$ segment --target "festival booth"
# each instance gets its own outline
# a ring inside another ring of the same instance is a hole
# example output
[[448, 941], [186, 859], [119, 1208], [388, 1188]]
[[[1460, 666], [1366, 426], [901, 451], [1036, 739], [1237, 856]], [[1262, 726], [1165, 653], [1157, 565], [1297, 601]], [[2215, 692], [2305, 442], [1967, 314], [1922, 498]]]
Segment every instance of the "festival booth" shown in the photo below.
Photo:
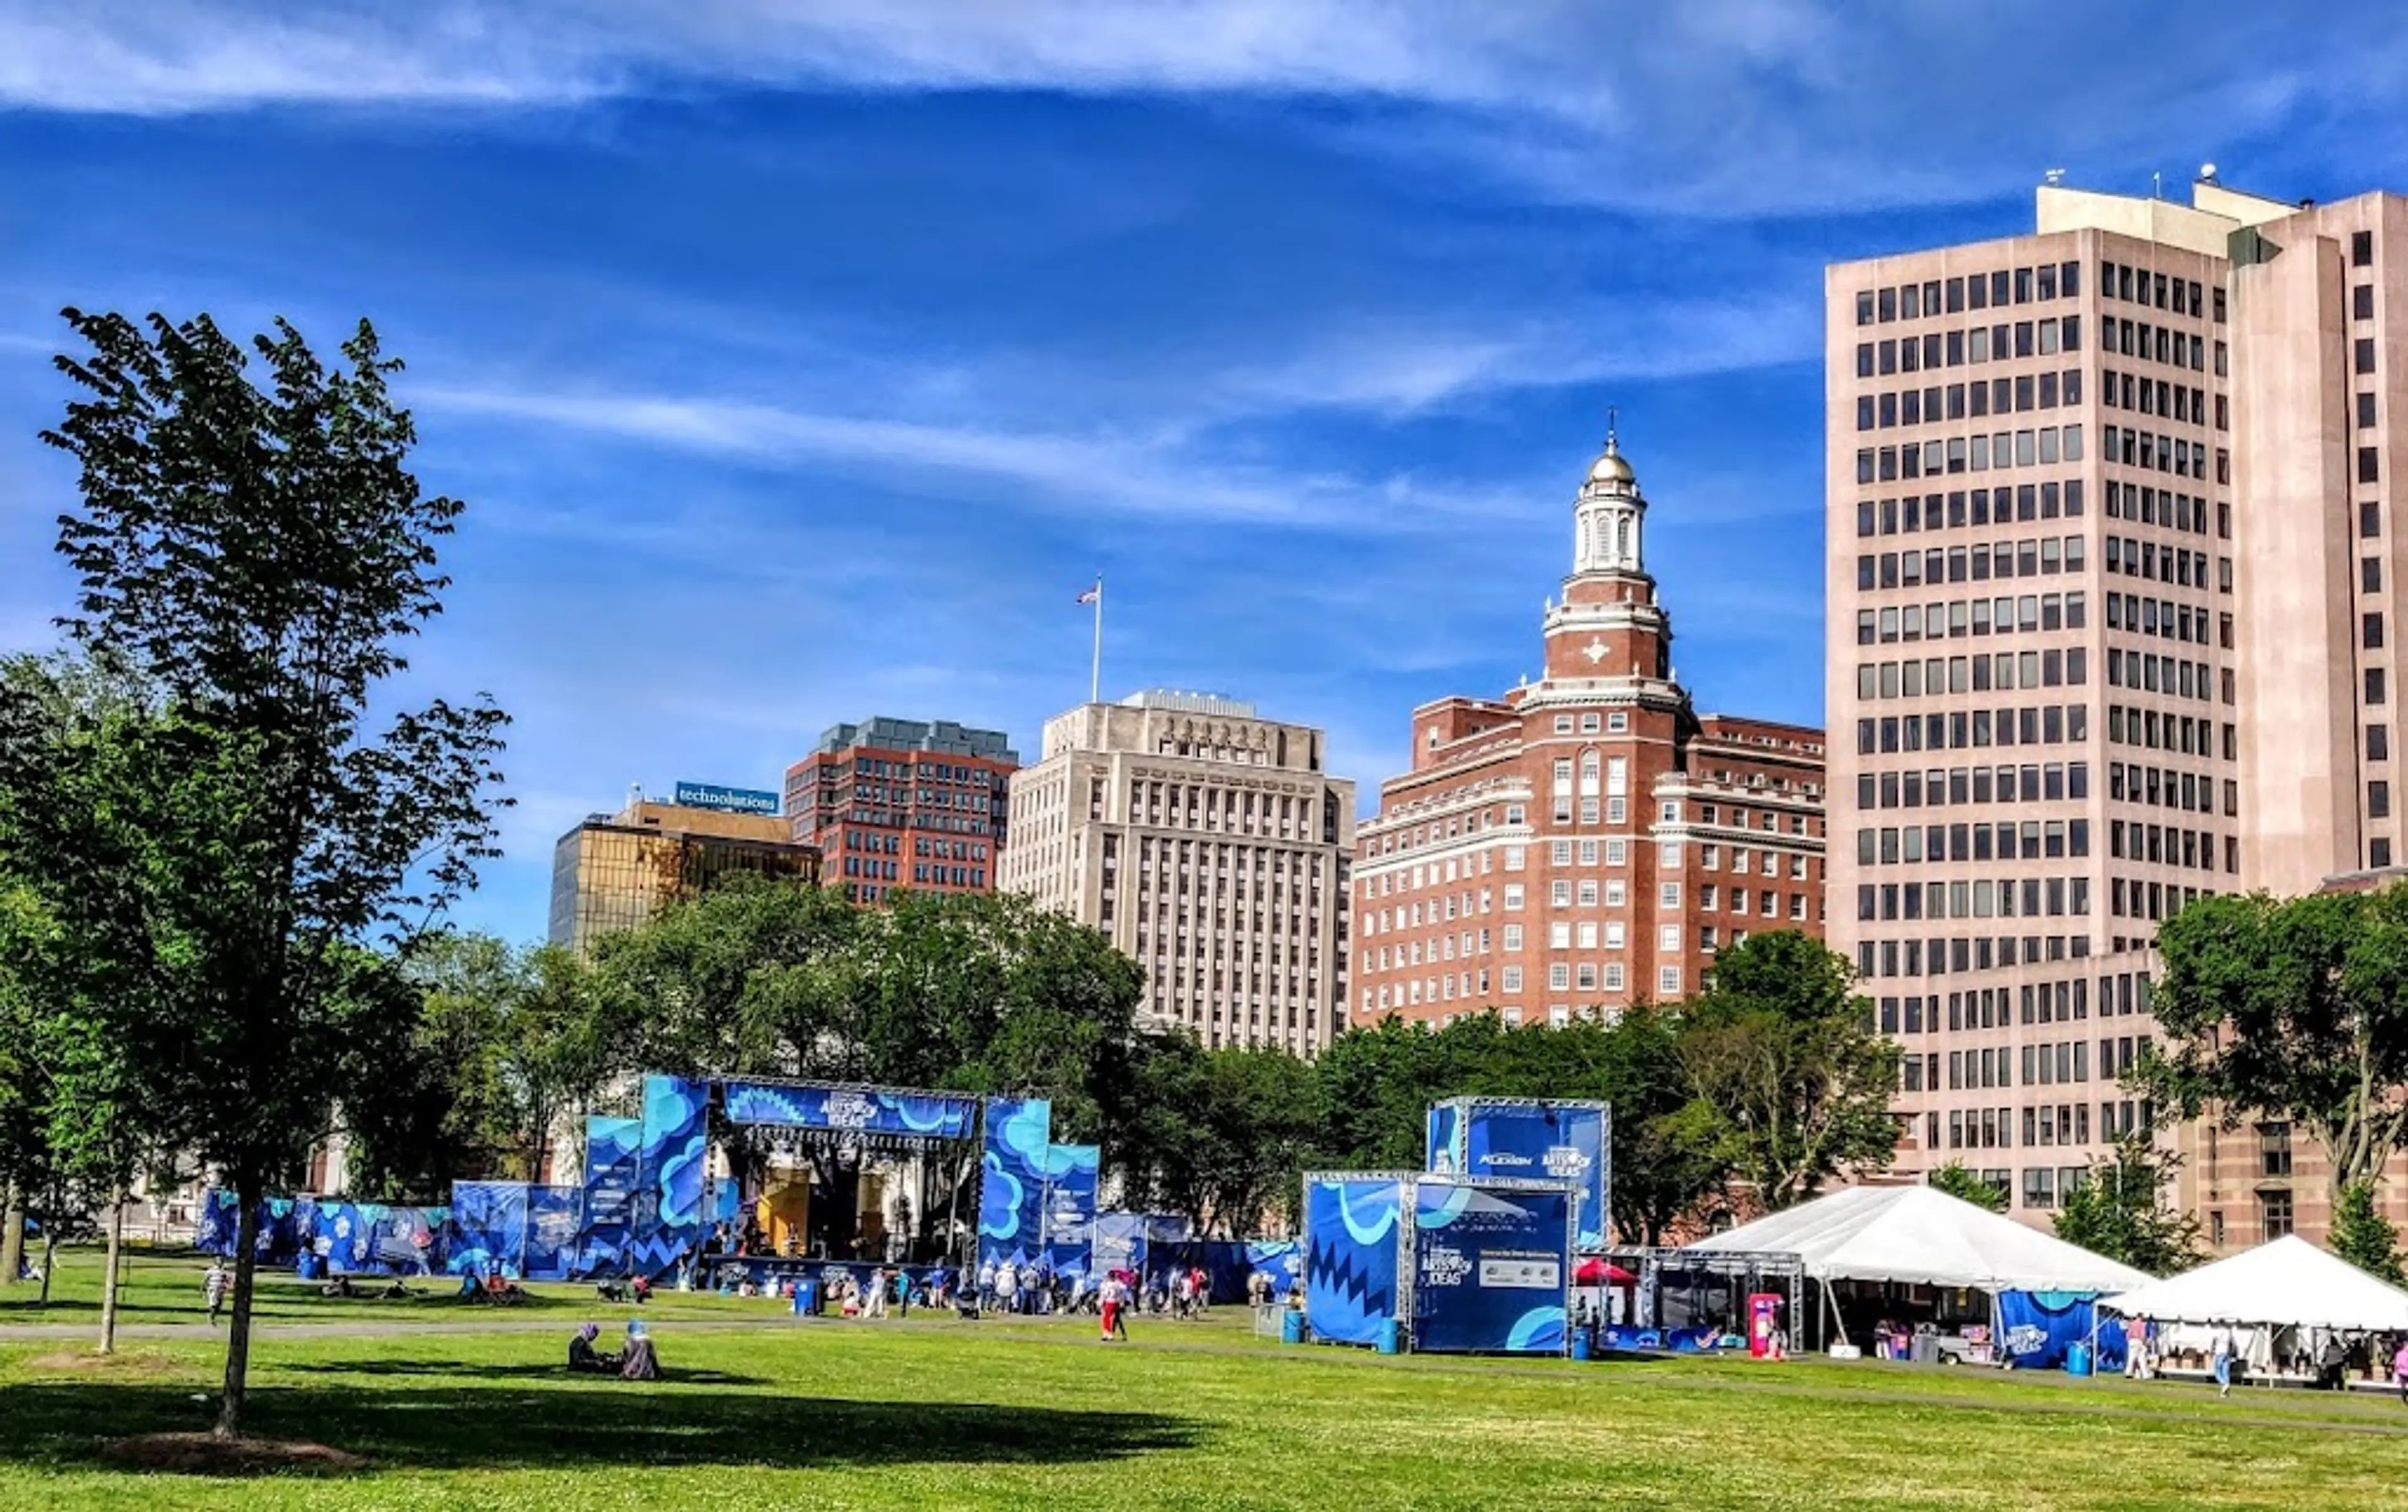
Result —
[[[2329, 1341], [2354, 1369], [2358, 1383], [2383, 1389], [2389, 1355], [2372, 1342], [2383, 1335], [2408, 1334], [2408, 1294], [2292, 1234], [2232, 1257], [2099, 1300], [2100, 1310], [2117, 1318], [2142, 1318], [2151, 1326], [2153, 1346], [2166, 1374], [2205, 1374], [2214, 1326], [2231, 1326], [2249, 1377], [2269, 1384], [2331, 1379], [2332, 1370], [2323, 1363]], [[2109, 1320], [2100, 1325], [2101, 1337], [2121, 1332]]]
[[1568, 1181], [1530, 1181], [1426, 1173], [1322, 1173], [1305, 1177], [1304, 1323], [1314, 1340], [1397, 1351], [1562, 1354], [1569, 1346], [1568, 1313], [1579, 1188]]
[[1680, 1248], [1617, 1246], [1608, 1252], [1614, 1285], [1588, 1303], [1600, 1324], [1599, 1344], [1616, 1354], [1695, 1353], [1743, 1348], [1761, 1358], [1784, 1352], [1799, 1312], [1803, 1285], [1803, 1270], [1797, 1254], [1736, 1251], [1703, 1253]]
[[1598, 1253], [1606, 1247], [1611, 1186], [1611, 1108], [1601, 1102], [1479, 1097], [1461, 1097], [1430, 1103], [1426, 1119], [1426, 1170], [1435, 1174], [1458, 1174], [1479, 1178], [1541, 1179], [1572, 1183], [1580, 1192], [1573, 1244], [1578, 1254]]
[[[1886, 1358], [1931, 1361], [1947, 1357], [2034, 1369], [2062, 1362], [2093, 1334], [2093, 1301], [2103, 1293], [2126, 1291], [2149, 1283], [2146, 1274], [1931, 1188], [1914, 1186], [1848, 1188], [1687, 1246], [1687, 1256], [1791, 1254], [1820, 1291], [1821, 1304], [1794, 1320], [1793, 1337], [1807, 1332], [1843, 1357], [1860, 1349], [1851, 1341], [1864, 1338]], [[2100, 1364], [2120, 1369], [2121, 1337], [2099, 1338]]]

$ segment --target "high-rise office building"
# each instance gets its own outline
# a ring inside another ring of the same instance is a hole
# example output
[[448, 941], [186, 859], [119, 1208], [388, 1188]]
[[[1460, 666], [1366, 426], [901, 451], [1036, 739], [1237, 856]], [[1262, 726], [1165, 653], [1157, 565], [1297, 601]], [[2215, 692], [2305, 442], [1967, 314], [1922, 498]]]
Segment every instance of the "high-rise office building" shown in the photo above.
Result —
[[784, 799], [795, 840], [813, 844], [824, 855], [827, 879], [860, 901], [878, 901], [898, 889], [930, 892], [990, 891], [1007, 831], [1006, 790], [1019, 759], [1006, 734], [943, 721], [925, 722], [880, 716], [825, 730], [811, 755], [787, 770]]
[[1412, 770], [1382, 785], [1380, 812], [1359, 832], [1354, 1021], [1369, 1024], [1392, 1015], [1428, 1021], [1495, 1009], [1510, 1023], [1552, 1022], [1696, 992], [1719, 948], [1758, 929], [1823, 933], [1823, 733], [1819, 729], [1693, 711], [1689, 692], [1672, 679], [1670, 621], [1643, 562], [1646, 502], [1631, 466], [1611, 438], [1575, 496], [1573, 569], [1542, 621], [1545, 675], [1498, 698], [1445, 698], [1413, 711]]
[[[2385, 635], [2392, 570], [2387, 419], [2398, 382], [2381, 361], [2401, 279], [2377, 251], [2408, 231], [2398, 200], [2376, 195], [2318, 209], [2238, 194], [2206, 177], [2186, 204], [2042, 187], [2034, 235], [1835, 266], [1827, 274], [1828, 714], [1833, 727], [1831, 931], [1905, 1052], [1899, 1168], [1914, 1173], [1958, 1161], [2007, 1188], [2016, 1216], [2040, 1223], [2114, 1137], [2151, 1118], [2115, 1079], [2156, 1034], [2147, 1001], [2157, 924], [2200, 895], [2248, 886], [2307, 892], [2331, 874], [2392, 861]], [[2324, 1223], [2321, 1183], [2272, 1126], [2241, 1143], [2204, 1125], [2182, 1131], [2182, 1197], [2224, 1247]]]
[[794, 841], [787, 820], [774, 814], [749, 814], [646, 800], [637, 796], [616, 815], [596, 814], [560, 838], [555, 847], [549, 940], [582, 950], [598, 935], [644, 924], [676, 900], [695, 897], [733, 872], [777, 876], [817, 884], [821, 858], [816, 847]]
[[1261, 718], [1251, 704], [1211, 696], [1152, 690], [1115, 704], [1087, 703], [1046, 722], [1041, 759], [1012, 776], [1010, 792], [1010, 844], [1002, 855], [1000, 885], [1101, 929], [1145, 971], [1145, 1015], [1155, 1023], [1186, 1027], [1207, 1046], [1266, 1044], [1312, 1055], [1341, 1026], [1346, 989], [1349, 874], [1354, 841], [1354, 784], [1327, 772], [1321, 730]]

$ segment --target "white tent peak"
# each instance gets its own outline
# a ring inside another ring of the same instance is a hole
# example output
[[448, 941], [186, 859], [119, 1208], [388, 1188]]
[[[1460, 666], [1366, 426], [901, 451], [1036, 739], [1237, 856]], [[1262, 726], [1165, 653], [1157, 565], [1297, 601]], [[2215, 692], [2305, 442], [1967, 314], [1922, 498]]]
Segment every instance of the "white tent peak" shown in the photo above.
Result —
[[1776, 1213], [1690, 1246], [1693, 1250], [1797, 1253], [1807, 1276], [1825, 1282], [1845, 1279], [1978, 1289], [2079, 1292], [2126, 1291], [2150, 1284], [2152, 1277], [1926, 1185], [1846, 1188], [1794, 1208]]
[[2117, 1313], [2164, 1322], [2310, 1327], [2352, 1331], [2408, 1331], [2408, 1295], [2296, 1235], [2286, 1235], [2240, 1254], [2100, 1301], [2100, 1305]]

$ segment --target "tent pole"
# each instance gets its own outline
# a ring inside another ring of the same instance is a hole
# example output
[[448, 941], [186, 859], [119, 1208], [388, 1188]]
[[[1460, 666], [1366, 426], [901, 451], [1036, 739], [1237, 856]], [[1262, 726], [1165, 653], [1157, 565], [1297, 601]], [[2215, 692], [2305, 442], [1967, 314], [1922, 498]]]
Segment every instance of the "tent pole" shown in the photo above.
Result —
[[[1837, 1336], [1840, 1343], [1844, 1345], [1850, 1342], [1845, 1332], [1844, 1322], [1837, 1308], [1829, 1277], [1825, 1277], [1820, 1282], [1832, 1331]], [[1826, 1348], [1828, 1353], [1829, 1339], [1827, 1334]]]

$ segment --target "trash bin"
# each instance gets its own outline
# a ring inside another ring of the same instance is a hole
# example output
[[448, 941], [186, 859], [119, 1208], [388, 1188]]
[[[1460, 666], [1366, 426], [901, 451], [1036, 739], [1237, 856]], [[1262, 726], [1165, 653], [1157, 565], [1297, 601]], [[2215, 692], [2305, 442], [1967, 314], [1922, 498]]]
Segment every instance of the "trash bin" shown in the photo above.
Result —
[[1305, 1318], [1300, 1310], [1289, 1309], [1284, 1311], [1282, 1318], [1281, 1340], [1283, 1345], [1301, 1345], [1305, 1339]]
[[2092, 1347], [2087, 1342], [2075, 1342], [2069, 1346], [2065, 1369], [2067, 1375], [2076, 1376], [2086, 1376], [2092, 1374]]
[[1594, 1348], [1592, 1330], [1580, 1328], [1573, 1332], [1570, 1342], [1570, 1358], [1576, 1361], [1585, 1361], [1592, 1358]]
[[1380, 1322], [1377, 1334], [1376, 1349], [1379, 1354], [1393, 1355], [1402, 1352], [1402, 1331], [1398, 1320], [1392, 1318], [1383, 1319]]
[[1910, 1356], [1911, 1362], [1919, 1365], [1938, 1364], [1940, 1358], [1938, 1334], [1924, 1332], [1914, 1334], [1911, 1342]]
[[814, 1280], [806, 1279], [796, 1282], [794, 1290], [793, 1311], [795, 1316], [805, 1316], [815, 1315], [818, 1311], [818, 1283]]

